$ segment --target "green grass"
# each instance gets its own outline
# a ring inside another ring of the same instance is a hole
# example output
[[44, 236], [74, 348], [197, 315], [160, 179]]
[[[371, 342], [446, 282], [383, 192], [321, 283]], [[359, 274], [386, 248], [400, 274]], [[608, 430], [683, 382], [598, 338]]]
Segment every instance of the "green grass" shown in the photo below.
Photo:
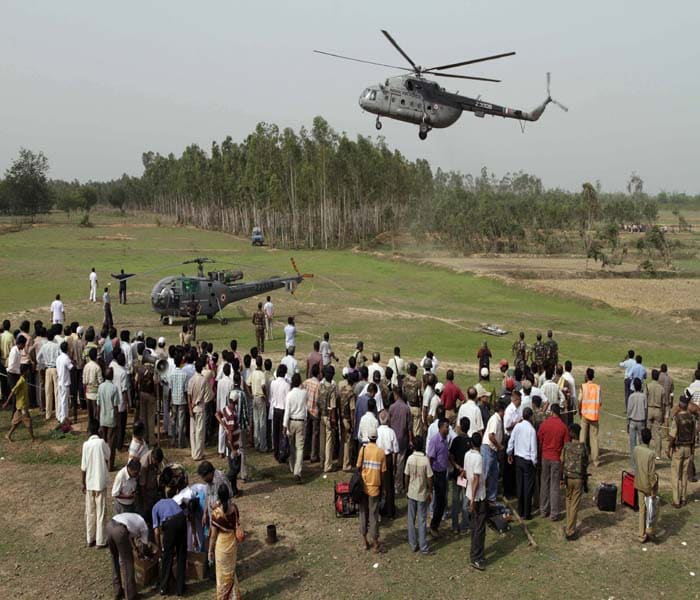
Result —
[[[110, 270], [143, 273], [129, 282], [129, 305], [113, 304], [117, 326], [175, 339], [178, 328], [160, 326], [147, 298], [158, 278], [194, 269], [173, 265], [198, 255], [238, 264], [249, 279], [292, 272], [289, 258], [293, 255], [302, 271], [316, 274], [292, 295], [277, 291], [273, 297], [279, 317], [297, 315], [299, 357], [304, 357], [323, 332], [330, 331], [336, 352], [344, 361], [359, 338], [368, 351], [380, 350], [384, 359], [396, 344], [406, 358], [418, 360], [429, 348], [457, 370], [459, 384], [473, 383], [476, 350], [485, 337], [476, 331], [480, 323], [496, 322], [514, 333], [503, 338], [488, 338], [495, 360], [509, 356], [514, 336], [522, 329], [531, 343], [537, 330], [554, 329], [562, 358], [572, 358], [578, 380], [589, 363], [599, 368], [605, 403], [601, 426], [605, 464], [591, 482], [616, 481], [629, 462], [623, 419], [622, 386], [616, 365], [630, 346], [644, 354], [646, 364], [668, 362], [680, 388], [697, 360], [696, 329], [658, 316], [639, 316], [592, 303], [529, 291], [493, 280], [346, 251], [284, 251], [251, 248], [248, 242], [224, 234], [184, 228], [120, 226], [120, 215], [94, 216], [94, 228], [80, 228], [60, 215], [51, 219], [64, 221], [0, 236], [0, 315], [10, 314], [15, 326], [22, 317], [48, 319], [48, 306], [57, 292], [64, 297], [68, 320], [101, 323], [101, 306], [87, 303], [89, 269], [95, 265], [103, 285]], [[238, 505], [251, 538], [241, 547], [238, 570], [245, 598], [329, 598], [486, 597], [657, 598], [661, 589], [669, 599], [696, 596], [688, 571], [700, 571], [695, 545], [698, 504], [676, 512], [669, 507], [669, 464], [662, 463], [662, 543], [643, 552], [635, 542], [636, 515], [625, 508], [610, 516], [596, 511], [588, 494], [581, 514], [586, 532], [578, 543], [565, 543], [559, 527], [536, 518], [529, 526], [539, 545], [530, 549], [517, 525], [505, 536], [487, 533], [488, 572], [478, 575], [467, 567], [469, 539], [442, 537], [432, 558], [412, 555], [405, 540], [405, 500], [399, 500], [400, 518], [381, 527], [391, 551], [380, 559], [361, 551], [356, 519], [336, 519], [331, 509], [332, 484], [348, 476], [334, 475], [324, 479], [317, 469], [305, 469], [308, 484], [295, 487], [287, 470], [275, 464], [268, 455], [249, 454], [255, 479]], [[13, 558], [22, 563], [23, 589], [33, 597], [98, 597], [110, 592], [108, 557], [83, 548], [82, 497], [79, 490], [79, 456], [81, 439], [53, 439], [41, 416], [35, 414], [35, 427], [42, 442], [30, 448], [26, 432], [20, 429], [12, 446], [0, 437], [6, 512], [0, 523], [0, 595], [13, 593], [9, 575]], [[250, 318], [257, 298], [224, 309], [230, 325], [204, 321], [199, 325], [199, 338], [212, 341], [217, 350], [236, 337], [244, 350], [255, 343]], [[77, 563], [81, 589], [61, 584], [55, 589], [52, 573], [72, 570]], [[198, 480], [186, 452], [166, 448], [166, 456], [185, 463], [192, 481]], [[263, 543], [267, 523], [277, 523], [281, 543], [270, 548]], [[198, 583], [191, 597], [211, 598], [212, 587]], [[277, 360], [284, 344], [278, 334], [267, 350]], [[28, 532], [10, 517], [18, 512], [30, 515]], [[153, 224], [153, 215], [136, 215], [140, 223]], [[99, 239], [121, 233], [133, 240]], [[0, 427], [7, 428], [10, 415], [1, 413]], [[635, 295], [634, 280], [620, 280]]]

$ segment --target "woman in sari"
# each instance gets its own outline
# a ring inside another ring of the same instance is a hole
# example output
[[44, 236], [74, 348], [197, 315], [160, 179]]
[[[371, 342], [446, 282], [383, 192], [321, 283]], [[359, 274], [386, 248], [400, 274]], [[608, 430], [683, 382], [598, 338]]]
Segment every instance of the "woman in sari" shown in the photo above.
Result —
[[[231, 500], [228, 486], [222, 484], [217, 491], [218, 501], [212, 510], [211, 517], [211, 537], [209, 547], [209, 558], [210, 562], [215, 556], [216, 566], [216, 600], [238, 600], [242, 598], [236, 574], [237, 540], [236, 532], [240, 529], [240, 523], [238, 510], [236, 506]], [[243, 534], [241, 529], [239, 535]]]

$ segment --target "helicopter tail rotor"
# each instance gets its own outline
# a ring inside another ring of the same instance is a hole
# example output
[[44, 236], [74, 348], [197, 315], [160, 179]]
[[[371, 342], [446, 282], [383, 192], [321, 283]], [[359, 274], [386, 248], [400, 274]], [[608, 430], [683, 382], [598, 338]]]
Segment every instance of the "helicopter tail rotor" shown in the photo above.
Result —
[[312, 274], [305, 273], [303, 274], [301, 273], [298, 268], [294, 258], [292, 256], [290, 259], [293, 268], [296, 273], [299, 277], [306, 278], [312, 278], [315, 276]]
[[550, 87], [551, 77], [551, 73], [547, 72], [546, 76], [547, 88], [547, 100], [554, 104], [564, 111], [568, 113], [568, 108], [558, 101], [553, 99], [551, 96]]

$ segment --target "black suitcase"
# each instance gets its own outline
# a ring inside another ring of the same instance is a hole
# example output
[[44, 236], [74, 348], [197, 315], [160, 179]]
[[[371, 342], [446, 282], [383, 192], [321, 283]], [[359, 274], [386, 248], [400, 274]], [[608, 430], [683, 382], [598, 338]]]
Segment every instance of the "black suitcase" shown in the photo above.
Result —
[[486, 522], [489, 527], [495, 531], [502, 534], [510, 530], [510, 525], [508, 521], [500, 514], [494, 514], [486, 517]]
[[611, 512], [616, 512], [617, 496], [617, 487], [615, 484], [605, 483], [601, 483], [596, 490], [596, 505], [600, 511]]

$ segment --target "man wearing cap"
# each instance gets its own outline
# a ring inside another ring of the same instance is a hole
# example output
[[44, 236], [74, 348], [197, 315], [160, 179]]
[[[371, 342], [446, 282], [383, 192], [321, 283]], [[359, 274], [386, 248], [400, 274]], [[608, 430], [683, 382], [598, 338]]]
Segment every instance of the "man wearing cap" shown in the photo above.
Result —
[[363, 484], [364, 495], [359, 507], [360, 517], [360, 532], [363, 537], [366, 550], [371, 547], [368, 534], [373, 543], [374, 551], [378, 553], [384, 552], [379, 540], [379, 511], [380, 497], [382, 493], [382, 478], [387, 469], [385, 451], [376, 445], [378, 426], [372, 425], [367, 431], [369, 442], [360, 450], [356, 466], [361, 472]]
[[501, 390], [505, 389], [505, 383], [508, 377], [511, 375], [509, 371], [509, 362], [505, 359], [501, 359], [499, 362], [499, 370], [502, 376], [502, 383]]

